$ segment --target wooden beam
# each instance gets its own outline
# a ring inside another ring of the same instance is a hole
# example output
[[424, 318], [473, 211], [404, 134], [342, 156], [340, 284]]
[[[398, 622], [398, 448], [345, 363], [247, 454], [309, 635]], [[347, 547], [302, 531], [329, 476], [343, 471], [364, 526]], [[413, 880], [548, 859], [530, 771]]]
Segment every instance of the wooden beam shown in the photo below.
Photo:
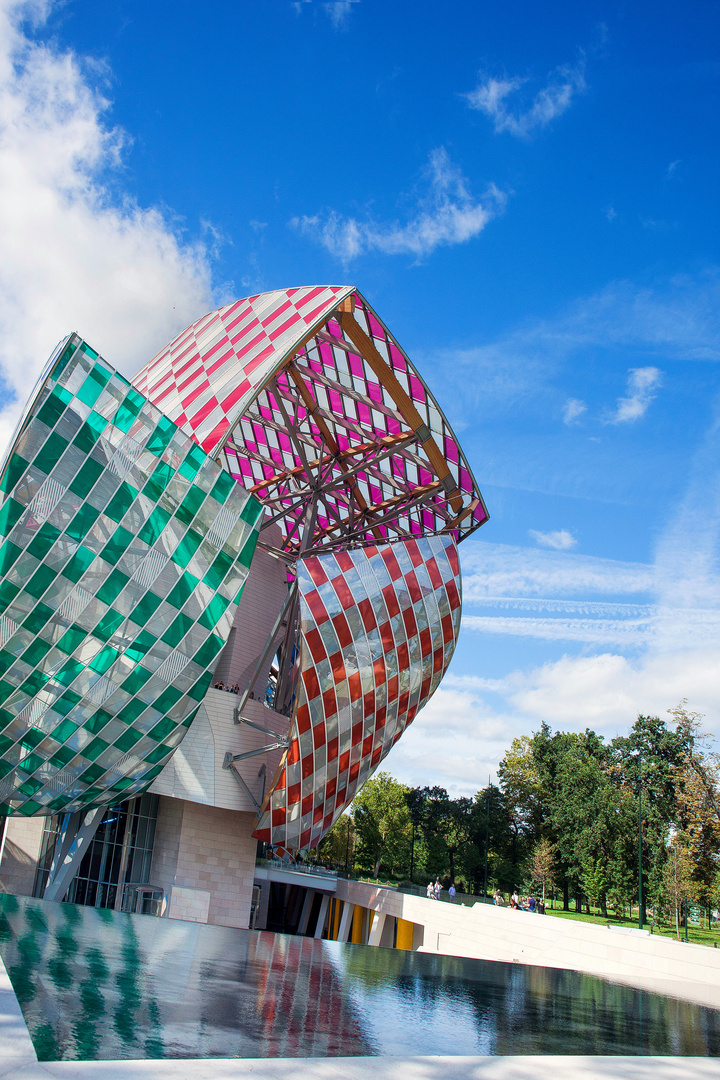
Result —
[[433, 469], [441, 482], [448, 492], [449, 501], [456, 514], [463, 509], [463, 500], [444, 456], [408, 394], [401, 385], [390, 367], [383, 358], [369, 337], [355, 319], [351, 313], [343, 311], [340, 317], [340, 324], [343, 331], [356, 347], [392, 398], [408, 424], [418, 434], [420, 443]]

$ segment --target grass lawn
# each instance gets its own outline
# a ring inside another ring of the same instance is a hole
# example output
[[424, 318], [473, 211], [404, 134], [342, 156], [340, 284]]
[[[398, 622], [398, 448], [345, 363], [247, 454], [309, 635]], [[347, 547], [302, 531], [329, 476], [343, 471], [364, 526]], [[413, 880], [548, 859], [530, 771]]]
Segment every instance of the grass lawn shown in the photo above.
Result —
[[[571, 911], [566, 912], [559, 909], [554, 910], [548, 905], [546, 913], [555, 917], [570, 919], [601, 925], [622, 926], [630, 928], [638, 928], [638, 922], [637, 915], [631, 919], [627, 917], [621, 918], [610, 911], [607, 916], [603, 916], [598, 909], [593, 915]], [[688, 938], [690, 942], [711, 947], [717, 946], [720, 941], [720, 927], [710, 930], [688, 926]], [[656, 923], [653, 928], [653, 933], [663, 936], [676, 938], [676, 930], [674, 925]], [[684, 928], [681, 924], [680, 931], [680, 937], [684, 941]], [[645, 925], [645, 929], [650, 929], [649, 920]]]

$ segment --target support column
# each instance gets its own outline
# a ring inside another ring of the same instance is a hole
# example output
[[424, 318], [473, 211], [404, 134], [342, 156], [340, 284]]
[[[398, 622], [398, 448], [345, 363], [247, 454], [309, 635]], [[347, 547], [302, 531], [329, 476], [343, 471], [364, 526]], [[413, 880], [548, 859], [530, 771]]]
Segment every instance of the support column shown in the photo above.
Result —
[[354, 914], [355, 909], [353, 904], [346, 901], [344, 905], [338, 933], [337, 940], [343, 942], [347, 942]]
[[324, 894], [322, 898], [317, 924], [314, 935], [314, 939], [321, 939], [323, 934], [324, 927], [328, 912], [330, 898], [330, 894]]
[[368, 945], [373, 946], [379, 946], [385, 924], [386, 916], [384, 912], [375, 911], [368, 939]]
[[63, 857], [53, 861], [50, 877], [44, 893], [44, 899], [52, 901], [62, 901], [103, 818], [106, 807], [93, 808], [85, 813], [81, 823], [73, 835], [72, 828], [75, 823], [76, 815], [70, 815], [60, 846], [60, 853], [65, 852]]
[[305, 935], [307, 932], [308, 924], [316, 891], [307, 888], [305, 892], [305, 897], [298, 927], [297, 935]]
[[359, 944], [363, 944], [363, 928], [365, 913], [365, 909], [359, 905], [355, 905], [352, 920], [352, 928], [351, 939], [352, 943]]

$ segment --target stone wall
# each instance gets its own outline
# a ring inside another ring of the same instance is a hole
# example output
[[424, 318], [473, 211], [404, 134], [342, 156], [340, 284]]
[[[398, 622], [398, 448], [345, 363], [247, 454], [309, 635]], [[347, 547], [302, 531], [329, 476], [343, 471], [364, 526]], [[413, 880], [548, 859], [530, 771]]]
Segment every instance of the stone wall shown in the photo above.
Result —
[[167, 894], [164, 913], [167, 917], [234, 927], [246, 928], [249, 924], [257, 844], [252, 835], [256, 815], [160, 796], [150, 881], [154, 885], [161, 885]]
[[7, 822], [7, 831], [2, 860], [0, 864], [0, 891], [17, 895], [32, 896], [36, 870], [39, 858], [45, 817], [33, 817], [11, 816]]

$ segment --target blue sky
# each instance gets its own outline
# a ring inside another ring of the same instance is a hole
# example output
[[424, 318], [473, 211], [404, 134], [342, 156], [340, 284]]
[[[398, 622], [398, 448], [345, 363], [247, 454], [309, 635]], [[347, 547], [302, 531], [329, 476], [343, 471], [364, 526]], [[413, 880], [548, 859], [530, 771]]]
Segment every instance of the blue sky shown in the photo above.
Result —
[[683, 698], [720, 734], [719, 406], [718, 97], [720, 70], [718, 5], [669, 3], [403, 3], [261, 0], [257, 3], [0, 0], [0, 367], [3, 385], [0, 437], [7, 438], [31, 382], [57, 339], [75, 328], [119, 368], [130, 374], [187, 322], [230, 298], [266, 289], [319, 282], [356, 284], [381, 314], [423, 373], [460, 435], [490, 509], [491, 521], [462, 548], [465, 576], [464, 627], [455, 660], [441, 689], [386, 762], [408, 782], [442, 783], [455, 793], [475, 791], [493, 770], [510, 739], [548, 722], [562, 728], [594, 727], [609, 737], [628, 728], [638, 711], [662, 713]]

